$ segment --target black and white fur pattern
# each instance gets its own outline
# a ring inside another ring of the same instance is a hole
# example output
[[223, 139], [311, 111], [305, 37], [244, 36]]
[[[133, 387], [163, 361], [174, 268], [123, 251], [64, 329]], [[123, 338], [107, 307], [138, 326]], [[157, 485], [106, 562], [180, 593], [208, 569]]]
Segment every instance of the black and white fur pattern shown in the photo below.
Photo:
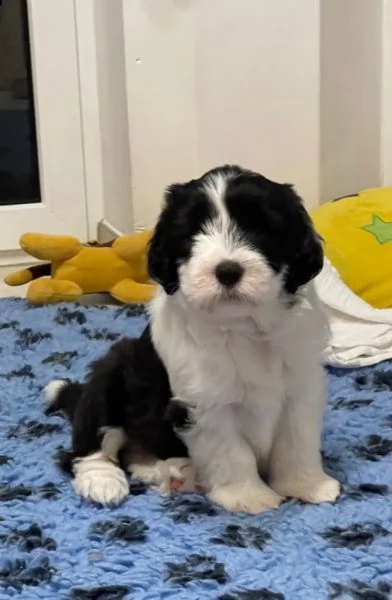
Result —
[[[122, 470], [102, 454], [98, 434], [103, 428], [123, 427], [128, 440], [134, 440], [149, 454], [166, 458], [176, 452], [174, 440], [183, 440], [203, 486], [212, 500], [229, 510], [257, 513], [278, 507], [286, 496], [314, 503], [334, 501], [339, 493], [339, 483], [324, 473], [320, 455], [320, 442], [326, 385], [321, 356], [326, 343], [327, 325], [311, 282], [321, 269], [323, 260], [321, 244], [301, 201], [291, 186], [275, 183], [258, 174], [232, 165], [211, 170], [199, 179], [169, 187], [149, 251], [150, 276], [161, 286], [149, 309], [150, 321], [143, 360], [138, 363], [144, 378], [149, 368], [150, 355], [161, 364], [158, 377], [164, 382], [164, 389], [149, 389], [148, 384], [139, 397], [139, 375], [133, 354], [121, 366], [126, 392], [116, 395], [109, 390], [103, 369], [89, 394], [88, 409], [81, 409], [82, 416], [73, 418], [84, 439], [93, 419], [96, 443], [92, 450], [80, 452], [74, 444], [74, 457], [85, 456], [74, 463], [74, 472], [80, 480], [77, 490], [84, 496], [106, 502], [105, 487], [99, 478], [84, 479], [91, 451], [100, 452], [99, 460], [110, 462], [114, 480], [115, 469]], [[112, 401], [127, 415], [126, 420], [108, 418]], [[135, 427], [133, 413], [154, 430], [152, 437]], [[154, 435], [162, 429], [169, 435], [169, 444], [163, 436], [157, 444]], [[171, 438], [167, 429], [169, 412], [174, 426]], [[117, 358], [113, 357], [111, 368], [115, 373]], [[151, 385], [154, 375], [152, 370], [148, 379]], [[109, 476], [102, 470], [101, 477]]]
[[183, 468], [189, 468], [186, 448], [173, 431], [171, 424], [166, 415], [171, 393], [166, 371], [152, 345], [150, 333], [148, 327], [139, 339], [125, 338], [114, 344], [106, 355], [92, 364], [85, 384], [53, 381], [45, 389], [48, 405], [47, 412], [64, 411], [72, 424], [72, 452], [62, 451], [59, 456], [60, 467], [73, 475], [73, 487], [78, 494], [87, 499], [102, 504], [118, 504], [130, 493], [126, 472], [132, 473], [133, 477], [155, 486], [163, 493], [169, 493], [171, 478], [182, 480]]

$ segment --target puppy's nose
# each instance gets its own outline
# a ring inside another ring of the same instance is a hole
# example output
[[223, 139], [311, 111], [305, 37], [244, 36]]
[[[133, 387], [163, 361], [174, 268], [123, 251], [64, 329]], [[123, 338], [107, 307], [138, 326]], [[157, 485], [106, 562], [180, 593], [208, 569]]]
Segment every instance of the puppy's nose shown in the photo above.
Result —
[[239, 282], [244, 272], [243, 268], [238, 262], [226, 260], [218, 264], [215, 270], [216, 277], [221, 284], [227, 287], [232, 287]]

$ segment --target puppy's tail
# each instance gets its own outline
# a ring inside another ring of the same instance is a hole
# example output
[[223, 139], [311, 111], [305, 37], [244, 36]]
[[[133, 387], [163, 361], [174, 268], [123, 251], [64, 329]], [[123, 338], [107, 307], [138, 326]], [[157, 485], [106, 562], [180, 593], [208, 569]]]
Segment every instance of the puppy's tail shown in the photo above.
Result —
[[61, 411], [65, 413], [72, 424], [76, 407], [83, 392], [84, 386], [83, 384], [69, 382], [65, 380], [53, 380], [46, 386], [44, 390], [47, 402], [46, 414], [52, 414], [56, 412]]

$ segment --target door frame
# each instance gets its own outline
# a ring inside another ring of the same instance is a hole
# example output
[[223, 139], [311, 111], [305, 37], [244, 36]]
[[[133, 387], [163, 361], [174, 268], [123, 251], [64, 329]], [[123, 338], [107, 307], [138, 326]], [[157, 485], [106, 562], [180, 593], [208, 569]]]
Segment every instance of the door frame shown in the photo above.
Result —
[[[81, 108], [84, 149], [86, 190], [89, 234], [103, 241], [134, 230], [132, 172], [130, 149], [124, 40], [123, 33], [123, 9], [121, 0], [73, 0], [75, 7], [79, 65]], [[121, 211], [115, 210], [125, 203], [130, 205], [125, 219], [121, 219]]]
[[382, 100], [381, 123], [381, 137], [382, 145], [381, 158], [382, 184], [386, 186], [392, 186], [392, 6], [389, 0], [383, 0], [382, 9], [383, 13], [382, 30], [383, 28], [382, 37]]
[[86, 240], [88, 234], [85, 172], [79, 67], [78, 44], [76, 25], [76, 9], [74, 0], [55, 2], [51, 0], [27, 0], [28, 10], [38, 156], [40, 175], [41, 203], [0, 207], [0, 265], [23, 261], [23, 256], [19, 249], [19, 236], [26, 231], [61, 234], [71, 234]]

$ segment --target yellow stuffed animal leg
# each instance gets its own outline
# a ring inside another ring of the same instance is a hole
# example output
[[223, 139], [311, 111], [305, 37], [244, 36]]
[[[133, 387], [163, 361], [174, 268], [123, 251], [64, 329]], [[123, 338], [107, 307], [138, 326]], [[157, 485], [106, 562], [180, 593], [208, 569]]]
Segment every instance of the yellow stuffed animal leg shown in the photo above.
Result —
[[115, 299], [127, 304], [144, 304], [148, 302], [152, 299], [156, 288], [154, 285], [138, 283], [130, 279], [125, 279], [115, 285], [110, 292]]
[[5, 277], [4, 280], [5, 283], [10, 286], [16, 286], [23, 285], [33, 280], [32, 272], [28, 269], [23, 269], [12, 273]]
[[82, 248], [81, 242], [76, 238], [72, 236], [54, 235], [31, 233], [24, 233], [20, 239], [20, 246], [25, 252], [40, 260], [51, 261], [64, 261], [77, 255]]
[[151, 230], [138, 233], [119, 237], [113, 243], [112, 248], [120, 257], [127, 261], [129, 261], [133, 259], [147, 254], [148, 246], [152, 236]]
[[61, 302], [75, 301], [77, 299], [83, 294], [83, 290], [75, 283], [71, 281], [63, 280], [39, 279], [32, 282], [29, 287], [27, 293], [27, 300], [33, 304], [49, 304]]

